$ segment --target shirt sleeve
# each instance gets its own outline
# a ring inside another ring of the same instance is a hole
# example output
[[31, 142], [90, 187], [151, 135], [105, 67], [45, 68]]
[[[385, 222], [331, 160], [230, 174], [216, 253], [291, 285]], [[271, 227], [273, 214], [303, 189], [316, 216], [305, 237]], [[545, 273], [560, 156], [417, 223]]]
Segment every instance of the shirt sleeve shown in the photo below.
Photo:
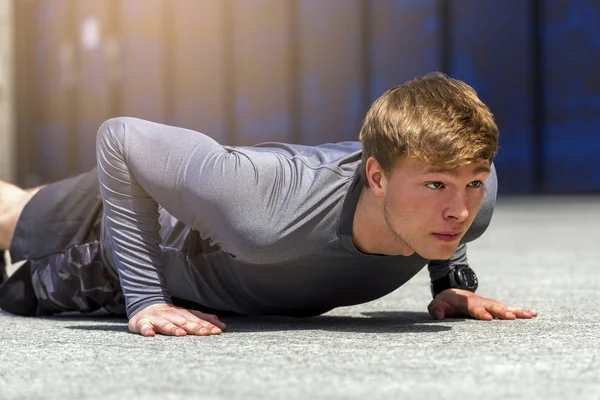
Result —
[[431, 260], [428, 264], [428, 268], [431, 282], [446, 275], [457, 265], [469, 265], [467, 255], [467, 243], [477, 239], [486, 231], [491, 221], [497, 197], [497, 190], [498, 184], [495, 166], [491, 164], [491, 173], [485, 182], [485, 186], [484, 201], [480, 209], [471, 226], [463, 238], [454, 255], [449, 260]]
[[115, 118], [105, 122], [98, 131], [96, 144], [99, 181], [104, 210], [105, 228], [125, 298], [127, 315], [131, 317], [143, 308], [156, 303], [172, 303], [166, 285], [161, 259], [158, 204], [162, 206], [185, 224], [192, 225], [198, 208], [203, 206], [199, 198], [197, 204], [182, 204], [181, 192], [191, 158], [201, 163], [215, 154], [223, 152], [223, 147], [209, 137], [198, 132], [153, 123], [132, 118]]

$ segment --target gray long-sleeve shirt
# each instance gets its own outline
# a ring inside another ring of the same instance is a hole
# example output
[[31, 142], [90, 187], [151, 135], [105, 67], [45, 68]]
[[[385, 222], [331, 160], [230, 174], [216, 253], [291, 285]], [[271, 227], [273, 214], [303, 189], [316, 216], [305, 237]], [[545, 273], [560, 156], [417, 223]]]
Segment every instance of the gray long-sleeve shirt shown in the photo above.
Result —
[[428, 264], [432, 278], [444, 275], [454, 264], [466, 264], [466, 243], [480, 236], [490, 223], [496, 196], [496, 173], [487, 178], [484, 204], [455, 254], [450, 260], [436, 261], [425, 260], [418, 255], [402, 256], [369, 255], [358, 251], [352, 242], [352, 222], [361, 187], [358, 172], [361, 156], [360, 142], [352, 142], [309, 146], [267, 143], [251, 147], [222, 146], [202, 133], [131, 118], [118, 118], [107, 121], [98, 131], [97, 150], [99, 178], [104, 207], [104, 241], [109, 257], [119, 274], [130, 317], [146, 306], [159, 302], [170, 302], [170, 296], [186, 299], [211, 308], [249, 314], [316, 315], [336, 307], [362, 303], [384, 296], [402, 285]]

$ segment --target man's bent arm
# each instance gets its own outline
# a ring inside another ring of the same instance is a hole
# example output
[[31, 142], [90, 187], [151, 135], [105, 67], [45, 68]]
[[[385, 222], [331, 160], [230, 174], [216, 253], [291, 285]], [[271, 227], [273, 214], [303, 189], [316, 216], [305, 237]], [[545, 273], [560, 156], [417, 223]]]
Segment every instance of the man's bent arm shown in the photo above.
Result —
[[127, 314], [130, 318], [140, 310], [156, 303], [171, 303], [160, 259], [160, 243], [158, 213], [158, 203], [184, 223], [192, 225], [202, 204], [182, 204], [181, 194], [191, 157], [203, 159], [216, 152], [223, 152], [221, 145], [201, 133], [152, 123], [132, 118], [117, 118], [105, 122], [97, 133], [97, 157], [100, 188], [104, 206], [105, 224], [113, 253], [113, 261], [117, 267], [126, 302]]

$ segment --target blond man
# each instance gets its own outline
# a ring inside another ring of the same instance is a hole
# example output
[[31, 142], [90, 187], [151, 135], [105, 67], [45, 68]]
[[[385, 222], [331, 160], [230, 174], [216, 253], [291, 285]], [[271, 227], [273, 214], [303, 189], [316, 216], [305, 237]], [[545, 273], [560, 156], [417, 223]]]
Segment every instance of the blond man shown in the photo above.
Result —
[[482, 320], [532, 318], [536, 312], [507, 306], [475, 294], [478, 279], [468, 265], [465, 245], [483, 234], [491, 219], [498, 189], [493, 162], [498, 146], [498, 129], [490, 111], [467, 84], [435, 72], [386, 91], [367, 113], [358, 141], [311, 146], [271, 143], [248, 147], [223, 146], [202, 133], [131, 118], [115, 118], [102, 124], [97, 135], [97, 170], [26, 192], [5, 182], [0, 189], [0, 246], [9, 247], [13, 260], [28, 260], [0, 289], [0, 308], [17, 314], [41, 315], [72, 311], [90, 312], [100, 309], [128, 315], [130, 331], [147, 336], [158, 334], [183, 336], [220, 334], [225, 326], [217, 317], [224, 314], [314, 316], [338, 307], [367, 302], [382, 297], [404, 284], [427, 265], [429, 269], [433, 299], [427, 308], [433, 317], [468, 316]]

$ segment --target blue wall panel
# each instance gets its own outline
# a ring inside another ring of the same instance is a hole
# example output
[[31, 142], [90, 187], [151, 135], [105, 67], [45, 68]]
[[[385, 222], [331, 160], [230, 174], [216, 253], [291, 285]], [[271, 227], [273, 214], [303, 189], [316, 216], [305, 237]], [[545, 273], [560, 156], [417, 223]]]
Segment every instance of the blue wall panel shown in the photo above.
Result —
[[496, 162], [499, 179], [499, 193], [527, 193], [533, 189], [532, 139], [533, 129], [533, 101], [531, 77], [532, 71], [532, 53], [529, 2], [523, 1], [498, 2], [474, 0], [455, 0], [450, 2], [450, 24], [451, 30], [449, 75], [465, 81], [477, 91], [479, 96], [490, 108], [500, 129], [500, 149]]
[[378, 0], [371, 2], [369, 54], [370, 64], [370, 88], [369, 99], [371, 103], [388, 89], [415, 77], [441, 69], [439, 41], [440, 29], [440, 19], [437, 0]]
[[543, 189], [550, 192], [559, 192], [600, 191], [600, 56], [600, 2], [588, 0], [548, 0], [544, 3], [543, 24], [543, 34], [544, 98], [545, 174]]

